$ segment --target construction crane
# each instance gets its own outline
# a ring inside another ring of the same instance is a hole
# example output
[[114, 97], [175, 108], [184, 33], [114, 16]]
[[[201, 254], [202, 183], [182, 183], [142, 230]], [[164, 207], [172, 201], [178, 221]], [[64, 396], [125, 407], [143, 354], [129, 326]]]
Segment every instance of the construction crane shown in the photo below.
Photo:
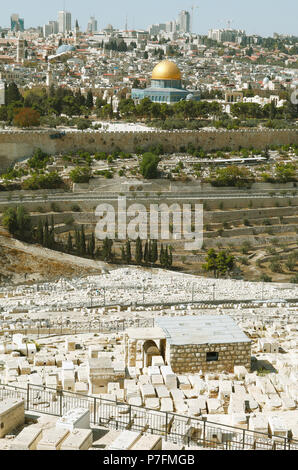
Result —
[[200, 6], [192, 5], [191, 8], [191, 24], [190, 29], [192, 34], [193, 33], [194, 23], [195, 10], [200, 8], [198, 7]]
[[219, 24], [222, 25], [227, 25], [227, 29], [231, 29], [231, 26], [233, 22], [234, 24], [234, 20], [230, 19], [231, 20], [223, 19], [222, 20], [218, 20]]
[[233, 22], [233, 20], [227, 20], [227, 23], [228, 29], [231, 29], [231, 25]]

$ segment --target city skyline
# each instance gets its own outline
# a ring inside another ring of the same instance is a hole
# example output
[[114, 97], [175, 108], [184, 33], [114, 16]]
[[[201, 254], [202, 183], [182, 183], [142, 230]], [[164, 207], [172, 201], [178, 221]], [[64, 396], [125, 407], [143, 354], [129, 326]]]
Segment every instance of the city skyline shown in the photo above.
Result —
[[[87, 29], [88, 22], [93, 15], [98, 22], [98, 29], [102, 29], [109, 23], [118, 29], [123, 29], [127, 20], [129, 29], [147, 29], [149, 25], [169, 21], [177, 18], [182, 9], [191, 12], [191, 2], [176, 0], [160, 2], [152, 0], [150, 4], [141, 4], [134, 0], [129, 0], [124, 7], [122, 2], [115, 0], [113, 5], [100, 5], [94, 0], [85, 1], [83, 9], [81, 2], [74, 0], [70, 1], [54, 0], [49, 4], [44, 4], [41, 12], [37, 0], [28, 0], [25, 4], [19, 0], [15, 0], [9, 4], [3, 5], [0, 26], [9, 28], [11, 15], [16, 12], [25, 20], [25, 28], [42, 26], [52, 20], [57, 20], [58, 12], [64, 9], [71, 12], [74, 23], [78, 19], [80, 27], [83, 31]], [[230, 22], [231, 28], [245, 29], [248, 34], [259, 34], [265, 36], [272, 36], [274, 32], [282, 34], [298, 35], [296, 20], [298, 13], [298, 4], [294, 5], [291, 0], [285, 0], [281, 2], [277, 0], [265, 0], [261, 3], [256, 0], [251, 0], [249, 7], [245, 8], [235, 0], [229, 0], [228, 5], [218, 0], [214, 0], [210, 2], [203, 1], [192, 4], [200, 8], [195, 10], [195, 15], [193, 23], [193, 32], [207, 35], [209, 29], [216, 28], [226, 28]]]

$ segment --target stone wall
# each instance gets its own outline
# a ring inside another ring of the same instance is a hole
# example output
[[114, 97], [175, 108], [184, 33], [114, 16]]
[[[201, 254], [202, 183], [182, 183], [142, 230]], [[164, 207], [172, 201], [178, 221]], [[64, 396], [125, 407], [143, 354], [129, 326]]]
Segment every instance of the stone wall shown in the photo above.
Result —
[[[228, 372], [234, 372], [234, 366], [242, 365], [250, 371], [251, 365], [251, 342], [241, 343], [229, 343], [215, 344], [193, 345], [167, 345], [167, 355], [168, 361], [171, 366], [173, 371], [178, 374], [189, 373], [195, 373], [200, 371], [207, 372], [219, 372], [223, 371]], [[219, 355], [217, 361], [209, 362], [206, 361], [206, 356], [208, 352], [217, 352]]]
[[298, 144], [298, 133], [295, 129], [283, 130], [256, 130], [216, 131], [177, 131], [173, 132], [167, 131], [145, 132], [91, 132], [81, 131], [68, 133], [60, 139], [51, 139], [51, 134], [57, 133], [53, 131], [1, 131], [0, 136], [0, 169], [4, 170], [16, 161], [23, 158], [31, 156], [35, 149], [39, 148], [50, 154], [58, 154], [81, 149], [92, 152], [102, 151], [111, 152], [118, 148], [126, 152], [134, 152], [137, 147], [144, 147], [156, 144], [162, 144], [166, 152], [180, 151], [181, 147], [185, 147], [189, 144], [202, 148], [206, 151], [228, 147], [235, 151], [240, 147], [251, 147], [263, 149], [268, 145]]
[[0, 438], [2, 438], [7, 434], [19, 426], [25, 423], [24, 401], [12, 398], [10, 398], [2, 401], [0, 405]]

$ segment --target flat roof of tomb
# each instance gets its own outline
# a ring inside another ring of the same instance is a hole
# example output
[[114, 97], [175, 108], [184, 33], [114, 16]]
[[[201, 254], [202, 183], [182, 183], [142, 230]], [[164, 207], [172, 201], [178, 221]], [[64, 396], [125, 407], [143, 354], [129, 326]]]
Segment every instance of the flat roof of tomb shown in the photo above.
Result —
[[164, 317], [155, 319], [155, 323], [164, 331], [168, 343], [174, 345], [201, 344], [241, 343], [250, 343], [251, 341], [243, 332], [232, 318], [228, 316], [223, 316], [206, 315], [199, 317], [192, 316], [170, 317], [168, 318]]

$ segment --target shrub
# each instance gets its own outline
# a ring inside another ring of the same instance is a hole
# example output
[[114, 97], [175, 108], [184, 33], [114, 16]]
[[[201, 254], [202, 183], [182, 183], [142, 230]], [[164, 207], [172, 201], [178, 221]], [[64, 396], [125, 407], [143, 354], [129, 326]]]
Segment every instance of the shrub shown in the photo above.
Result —
[[86, 167], [77, 167], [70, 172], [70, 177], [73, 183], [89, 183], [90, 177], [91, 179], [90, 169]]
[[50, 189], [55, 189], [59, 188], [63, 186], [63, 181], [56, 171], [52, 173], [40, 174], [35, 174], [29, 178], [23, 181], [21, 187], [23, 190], [27, 190]]
[[266, 274], [262, 274], [260, 278], [260, 281], [267, 282], [272, 282], [272, 278], [270, 277]]
[[79, 205], [75, 204], [71, 207], [72, 212], [81, 212], [81, 209]]

